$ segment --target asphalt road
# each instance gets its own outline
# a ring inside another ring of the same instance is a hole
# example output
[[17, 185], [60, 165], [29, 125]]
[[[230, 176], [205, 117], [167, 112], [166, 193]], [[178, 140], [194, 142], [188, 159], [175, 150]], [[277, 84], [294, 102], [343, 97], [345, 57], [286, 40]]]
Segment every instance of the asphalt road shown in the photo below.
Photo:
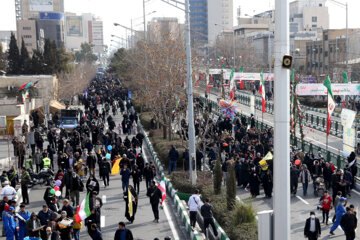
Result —
[[[140, 185], [139, 201], [134, 223], [126, 226], [133, 232], [134, 239], [143, 240], [151, 240], [155, 238], [163, 239], [169, 235], [172, 239], [189, 239], [176, 213], [174, 213], [174, 207], [170, 199], [166, 200], [163, 209], [159, 209], [159, 223], [154, 223], [152, 222], [154, 218], [149, 200], [149, 199], [146, 195], [146, 188], [144, 180]], [[103, 181], [99, 179], [97, 171], [97, 178], [100, 184], [100, 188], [99, 197], [101, 197], [103, 201], [103, 206], [101, 210], [101, 231], [104, 239], [113, 239], [115, 232], [118, 227], [118, 222], [123, 221], [127, 224], [127, 220], [125, 217], [125, 202], [123, 199], [123, 194], [121, 180], [121, 175], [110, 176], [110, 186], [104, 189]], [[36, 186], [29, 190], [30, 205], [26, 207], [28, 211], [37, 213], [41, 210], [44, 203], [43, 197], [46, 186]], [[86, 240], [91, 239], [87, 232], [87, 229], [83, 221], [83, 226], [79, 237]], [[151, 158], [148, 149], [144, 146], [143, 150], [145, 158]], [[120, 123], [122, 120], [122, 116], [118, 115], [114, 116], [116, 124]], [[86, 197], [86, 190], [80, 194], [80, 202]], [[5, 147], [4, 145], [0, 150], [2, 152]], [[60, 201], [60, 209], [62, 206], [62, 202]], [[144, 159], [147, 161], [151, 161], [151, 159]], [[120, 135], [124, 140], [125, 136]], [[132, 184], [132, 180], [130, 180], [130, 184]], [[128, 137], [131, 139], [132, 135]]]

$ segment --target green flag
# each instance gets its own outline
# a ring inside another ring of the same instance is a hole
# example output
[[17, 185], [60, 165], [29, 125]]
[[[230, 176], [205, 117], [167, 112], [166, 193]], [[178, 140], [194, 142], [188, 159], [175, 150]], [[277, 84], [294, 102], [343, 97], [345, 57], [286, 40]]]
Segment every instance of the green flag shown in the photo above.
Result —
[[346, 83], [347, 85], [348, 81], [348, 75], [346, 71], [344, 71], [344, 73], [342, 75], [344, 79], [344, 83]]
[[239, 71], [239, 72], [243, 72], [243, 66], [242, 66]]
[[291, 73], [291, 77], [290, 75], [292, 81], [296, 80], [295, 79], [295, 69], [292, 69]]
[[324, 82], [325, 83], [323, 83], [326, 88], [327, 88], [328, 92], [328, 93], [332, 98], [333, 100], [334, 98], [331, 85], [331, 81], [328, 75], [327, 77]]

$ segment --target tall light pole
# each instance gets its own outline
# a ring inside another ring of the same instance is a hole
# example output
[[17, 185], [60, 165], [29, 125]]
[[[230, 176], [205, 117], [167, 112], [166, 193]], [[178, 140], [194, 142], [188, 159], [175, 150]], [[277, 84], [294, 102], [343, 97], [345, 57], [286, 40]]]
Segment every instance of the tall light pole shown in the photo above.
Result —
[[[194, 116], [193, 96], [192, 77], [191, 46], [190, 17], [189, 0], [185, 0], [185, 3], [182, 3], [176, 0], [160, 0], [166, 3], [185, 12], [186, 44], [187, 68], [187, 95], [188, 107], [187, 111], [188, 117], [188, 134], [189, 142], [188, 140], [189, 154], [189, 165], [190, 179], [193, 185], [196, 184], [197, 175], [196, 170], [196, 158], [195, 139]], [[184, 9], [178, 6], [179, 5], [184, 6]], [[194, 170], [193, 167], [193, 161], [194, 163]]]
[[274, 214], [274, 221], [273, 225], [274, 233], [274, 239], [279, 240], [286, 240], [290, 239], [290, 181], [290, 163], [289, 159], [290, 147], [290, 84], [289, 77], [290, 73], [288, 69], [282, 68], [282, 56], [289, 53], [289, 0], [275, 0], [275, 45], [274, 90], [274, 108], [275, 112], [274, 117], [274, 194], [273, 202]]

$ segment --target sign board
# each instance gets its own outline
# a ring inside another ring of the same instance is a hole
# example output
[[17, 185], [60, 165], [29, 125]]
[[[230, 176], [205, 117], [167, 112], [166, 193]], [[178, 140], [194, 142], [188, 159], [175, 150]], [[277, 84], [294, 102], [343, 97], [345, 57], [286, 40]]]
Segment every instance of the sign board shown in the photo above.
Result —
[[72, 36], [79, 37], [83, 36], [83, 30], [82, 21], [82, 17], [80, 16], [67, 16], [66, 19], [66, 28], [67, 36]]
[[346, 127], [351, 127], [355, 118], [356, 114], [356, 112], [348, 109], [343, 108], [341, 114], [341, 124]]
[[349, 156], [351, 152], [355, 151], [355, 140], [356, 132], [354, 128], [348, 127], [344, 127], [343, 134], [343, 156], [345, 157]]
[[255, 115], [255, 97], [256, 96], [252, 95], [250, 97], [250, 113], [254, 115]]
[[64, 19], [64, 15], [63, 13], [53, 12], [40, 12], [39, 15], [39, 19], [42, 20], [62, 20]]
[[[235, 72], [234, 75], [234, 79], [237, 80], [254, 81], [258, 81], [262, 78], [260, 78], [260, 73], [247, 73]], [[263, 73], [264, 81], [274, 81], [274, 74], [270, 73]], [[223, 76], [227, 81], [230, 77], [230, 72], [224, 72]]]
[[53, 0], [30, 0], [29, 7], [30, 5], [30, 11], [39, 12], [50, 12], [54, 11], [54, 7]]
[[[298, 84], [296, 90], [296, 94], [300, 96], [312, 96], [319, 95], [323, 96], [327, 95], [327, 88], [322, 84]], [[348, 95], [360, 95], [360, 84], [332, 84], [332, 88], [334, 96], [335, 95], [343, 95], [341, 96]]]
[[0, 116], [0, 129], [6, 129], [7, 125], [6, 116]]

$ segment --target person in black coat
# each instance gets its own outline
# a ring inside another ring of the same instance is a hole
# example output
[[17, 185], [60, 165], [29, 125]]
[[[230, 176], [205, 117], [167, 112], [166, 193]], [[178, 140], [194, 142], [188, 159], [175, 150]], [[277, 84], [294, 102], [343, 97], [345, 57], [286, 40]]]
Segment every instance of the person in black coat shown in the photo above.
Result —
[[148, 190], [151, 184], [152, 179], [153, 181], [154, 175], [152, 169], [150, 167], [149, 163], [146, 163], [145, 167], [143, 171], [143, 175], [145, 179], [146, 183], [146, 189]]
[[132, 169], [131, 173], [133, 180], [134, 187], [134, 191], [138, 193], [136, 194], [139, 194], [140, 188], [140, 183], [142, 180], [142, 175], [141, 170], [137, 167], [139, 166], [135, 165], [133, 171]]
[[92, 239], [93, 240], [103, 240], [101, 232], [98, 230], [98, 226], [96, 224], [92, 224], [91, 227], [91, 232], [90, 236]]
[[340, 224], [342, 226], [346, 236], [346, 240], [354, 240], [355, 238], [355, 230], [357, 227], [357, 220], [356, 215], [352, 212], [350, 207], [347, 207], [346, 210], [346, 214], [343, 215], [341, 219]]
[[[138, 197], [136, 193], [134, 188], [133, 188], [130, 184], [127, 192], [124, 192], [123, 198], [125, 202], [125, 216], [131, 224], [132, 223], [133, 223], [137, 209], [138, 201]], [[132, 199], [132, 207], [133, 211], [132, 216], [130, 216], [129, 209], [129, 203], [128, 205], [129, 197], [129, 191], [130, 191], [133, 198]]]
[[99, 193], [99, 183], [95, 176], [91, 174], [88, 180], [87, 181], [86, 185], [87, 193], [91, 192], [95, 192]]
[[162, 194], [160, 190], [156, 187], [155, 182], [154, 180], [153, 182], [152, 180], [151, 185], [147, 192], [147, 196], [150, 198], [150, 202], [154, 216], [154, 222], [158, 223], [159, 221], [159, 204], [161, 197], [162, 199]]
[[305, 224], [304, 233], [305, 238], [307, 238], [310, 240], [316, 240], [320, 237], [321, 233], [321, 228], [319, 219], [315, 217], [315, 213], [313, 212], [314, 211], [310, 212], [310, 218], [307, 219]]
[[273, 183], [273, 179], [271, 171], [268, 169], [262, 180], [263, 181], [263, 185], [265, 194], [266, 197], [271, 198], [272, 196]]
[[250, 187], [250, 191], [253, 198], [254, 198], [260, 194], [260, 187], [259, 189], [260, 183], [260, 179], [256, 171], [255, 167], [254, 167], [251, 169], [252, 171], [250, 175], [249, 181]]
[[104, 187], [109, 186], [109, 182], [110, 176], [109, 178], [111, 171], [111, 167], [110, 163], [105, 159], [107, 158], [103, 158], [103, 162], [101, 163], [100, 172], [102, 174], [100, 174], [103, 179], [104, 183]]
[[126, 235], [125, 239], [128, 240], [133, 240], [133, 236], [131, 230], [126, 228], [125, 227], [125, 223], [123, 222], [119, 222], [119, 227], [116, 231], [115, 233], [114, 240], [122, 240], [121, 237], [122, 232], [125, 231], [125, 237]]

